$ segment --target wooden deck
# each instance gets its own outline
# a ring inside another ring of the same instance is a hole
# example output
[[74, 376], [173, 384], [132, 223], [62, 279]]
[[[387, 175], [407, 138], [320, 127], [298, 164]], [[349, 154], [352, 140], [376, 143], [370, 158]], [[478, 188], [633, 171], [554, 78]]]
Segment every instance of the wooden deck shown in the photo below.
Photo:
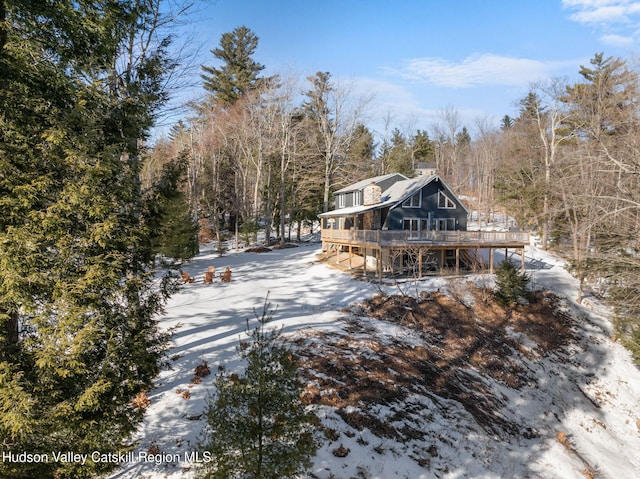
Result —
[[[430, 254], [436, 256], [440, 271], [444, 272], [447, 252], [453, 252], [455, 260], [453, 268], [456, 273], [460, 271], [463, 255], [475, 251], [474, 257], [479, 259], [478, 250], [489, 249], [488, 264], [473, 265], [473, 269], [484, 266], [492, 273], [494, 268], [494, 249], [517, 249], [521, 256], [523, 272], [525, 267], [525, 247], [530, 243], [530, 234], [526, 232], [482, 231], [416, 231], [402, 230], [398, 231], [378, 230], [351, 230], [323, 229], [321, 235], [323, 250], [329, 258], [335, 254], [335, 263], [341, 263], [340, 251], [348, 251], [348, 263], [350, 269], [354, 267], [353, 260], [355, 254], [365, 257], [373, 256], [376, 264], [373, 269], [382, 278], [383, 271], [394, 270], [394, 264], [397, 260], [393, 258], [406, 253], [417, 255], [419, 274], [423, 272], [423, 256]], [[366, 274], [367, 269], [366, 260], [363, 265]]]
[[335, 243], [354, 246], [379, 247], [405, 246], [410, 247], [415, 246], [457, 248], [522, 248], [530, 243], [530, 235], [526, 232], [477, 231], [419, 231], [349, 230], [323, 229], [321, 233], [322, 242]]

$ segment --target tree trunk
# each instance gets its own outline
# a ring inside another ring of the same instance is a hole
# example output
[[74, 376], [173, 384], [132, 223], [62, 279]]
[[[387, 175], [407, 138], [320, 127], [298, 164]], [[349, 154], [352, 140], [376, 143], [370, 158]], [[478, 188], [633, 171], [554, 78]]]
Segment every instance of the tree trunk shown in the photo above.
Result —
[[4, 323], [2, 343], [0, 343], [1, 348], [0, 353], [0, 357], [6, 357], [16, 350], [19, 338], [19, 321], [17, 312], [11, 312], [4, 308], [0, 308], [0, 317], [5, 315], [6, 319]]
[[[286, 173], [287, 169], [286, 152], [282, 150], [281, 155], [282, 155], [281, 160], [280, 183], [280, 245], [283, 246], [285, 245], [285, 228], [286, 206]], [[282, 149], [284, 150], [286, 147], [286, 141]]]
[[7, 30], [8, 28], [5, 21], [6, 19], [6, 9], [5, 0], [0, 0], [0, 56], [3, 56], [3, 52], [5, 45], [7, 41]]
[[323, 212], [329, 211], [329, 201], [331, 182], [331, 162], [330, 158], [326, 158], [325, 161], [324, 187], [323, 198]]

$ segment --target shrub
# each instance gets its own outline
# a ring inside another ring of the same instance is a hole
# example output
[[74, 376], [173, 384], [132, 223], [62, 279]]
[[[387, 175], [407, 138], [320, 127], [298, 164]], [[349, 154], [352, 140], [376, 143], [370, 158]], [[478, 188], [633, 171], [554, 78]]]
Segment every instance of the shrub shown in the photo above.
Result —
[[527, 288], [529, 277], [524, 273], [520, 273], [516, 267], [508, 261], [504, 261], [496, 268], [495, 275], [496, 290], [494, 294], [497, 301], [506, 306], [511, 306], [517, 303], [522, 298], [529, 299], [531, 296]]

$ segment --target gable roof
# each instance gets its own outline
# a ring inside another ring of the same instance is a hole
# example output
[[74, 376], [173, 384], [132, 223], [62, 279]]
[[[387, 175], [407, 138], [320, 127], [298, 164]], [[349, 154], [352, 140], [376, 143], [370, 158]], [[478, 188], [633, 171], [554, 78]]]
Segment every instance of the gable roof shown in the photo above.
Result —
[[368, 178], [352, 184], [334, 192], [334, 194], [351, 192], [360, 190], [368, 186], [373, 182], [378, 183], [395, 176], [399, 176], [405, 180], [408, 178], [400, 173], [389, 173], [391, 174], [382, 175], [370, 178]]
[[439, 182], [442, 187], [452, 198], [456, 199], [465, 212], [468, 214], [469, 212], [465, 205], [461, 202], [457, 196], [440, 177], [439, 175], [435, 174], [436, 175], [424, 176], [420, 176], [403, 181], [397, 182], [385, 191], [382, 196], [383, 201], [388, 200], [398, 204], [399, 205], [411, 196], [433, 181]]
[[[381, 202], [376, 204], [364, 206], [356, 206], [337, 209], [320, 214], [319, 217], [344, 216], [355, 216], [360, 213], [388, 206], [395, 207], [433, 181], [440, 182], [444, 190], [450, 194], [461, 206], [464, 211], [468, 214], [469, 212], [465, 206], [438, 175], [432, 175], [428, 176], [422, 176], [398, 181], [382, 192]], [[378, 178], [387, 178], [394, 174], [381, 177], [370, 178], [351, 185], [354, 186], [362, 183], [365, 187]], [[353, 191], [350, 189], [345, 191]]]
[[395, 203], [403, 201], [414, 194], [436, 178], [435, 174], [430, 176], [421, 176], [396, 182], [386, 190], [383, 192], [382, 197], [383, 201], [391, 201]]

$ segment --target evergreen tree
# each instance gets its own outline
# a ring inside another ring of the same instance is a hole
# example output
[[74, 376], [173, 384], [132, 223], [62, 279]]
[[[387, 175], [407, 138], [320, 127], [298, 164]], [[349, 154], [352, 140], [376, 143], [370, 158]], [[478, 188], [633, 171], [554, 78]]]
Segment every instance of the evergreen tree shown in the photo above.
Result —
[[494, 186], [499, 201], [506, 206], [520, 225], [534, 225], [539, 222], [543, 211], [543, 196], [545, 192], [544, 182], [543, 148], [536, 120], [539, 114], [544, 116], [546, 109], [536, 91], [532, 90], [518, 102], [520, 106], [518, 117], [514, 119], [508, 118], [513, 123], [507, 128], [503, 127], [504, 151], [502, 163], [496, 171], [496, 180]]
[[391, 143], [386, 151], [387, 157], [385, 162], [389, 173], [400, 173], [406, 176], [411, 177], [415, 175], [411, 153], [406, 139], [399, 129], [395, 128], [392, 133]]
[[295, 478], [308, 466], [315, 449], [312, 427], [313, 415], [305, 410], [300, 398], [303, 387], [298, 378], [297, 363], [291, 350], [284, 345], [279, 330], [268, 330], [267, 325], [271, 317], [267, 312], [268, 305], [265, 301], [262, 316], [256, 314], [259, 324], [251, 331], [247, 322], [247, 341], [241, 341], [238, 354], [247, 362], [244, 374], [230, 374], [221, 368], [215, 380], [216, 393], [210, 404], [207, 414], [208, 427], [202, 448], [213, 460], [202, 464], [198, 477], [210, 479], [276, 479]]
[[[0, 0], [0, 104], [0, 276], [0, 432], [4, 452], [48, 453], [67, 450], [82, 453], [123, 451], [125, 439], [135, 430], [144, 412], [130, 403], [137, 394], [151, 387], [167, 340], [155, 323], [167, 289], [153, 290], [148, 266], [152, 250], [147, 234], [151, 218], [143, 206], [139, 178], [138, 145], [153, 118], [153, 109], [163, 102], [158, 68], [165, 65], [162, 46], [150, 58], [138, 58], [138, 69], [129, 71], [128, 80], [113, 84], [118, 48], [133, 30], [150, 27], [142, 19], [142, 3], [134, 1], [103, 0], [97, 1], [19, 2]], [[110, 463], [1, 462], [0, 475], [5, 478], [46, 477], [92, 477], [113, 467]]]
[[496, 286], [495, 297], [500, 303], [506, 306], [510, 306], [514, 305], [522, 298], [528, 298], [531, 296], [527, 288], [529, 280], [528, 276], [524, 273], [520, 273], [514, 265], [505, 259], [495, 270], [495, 280]]
[[514, 123], [514, 120], [508, 115], [504, 115], [502, 119], [501, 118], [500, 126], [501, 130], [508, 130], [513, 127]]
[[373, 161], [375, 150], [375, 142], [372, 134], [368, 128], [363, 124], [359, 124], [356, 129], [352, 143], [349, 146], [347, 153], [347, 167], [345, 174], [347, 182], [352, 182], [370, 177], [375, 176], [374, 165]]
[[335, 180], [335, 176], [338, 170], [339, 161], [336, 154], [337, 132], [335, 117], [335, 113], [330, 106], [331, 96], [335, 91], [335, 86], [331, 79], [331, 72], [318, 72], [313, 76], [307, 77], [307, 81], [311, 84], [312, 88], [305, 92], [306, 100], [301, 104], [306, 116], [308, 135], [308, 141], [310, 145], [310, 154], [317, 158], [318, 173], [323, 184], [323, 204], [322, 211], [328, 211], [331, 187]]
[[429, 137], [427, 132], [422, 130], [417, 130], [415, 134], [412, 138], [411, 145], [413, 155], [414, 167], [416, 162], [425, 162], [430, 163], [435, 162], [435, 149], [434, 142]]
[[162, 169], [161, 175], [149, 191], [146, 198], [147, 208], [154, 223], [150, 230], [153, 246], [153, 251], [174, 259], [183, 261], [189, 260], [199, 252], [198, 234], [199, 226], [190, 210], [187, 196], [182, 189], [185, 179], [187, 164], [184, 152], [180, 158], [165, 164]]
[[456, 143], [462, 150], [466, 151], [470, 148], [471, 142], [471, 135], [465, 125], [462, 129], [456, 136]]
[[258, 37], [246, 25], [235, 28], [232, 32], [222, 34], [219, 48], [211, 49], [212, 54], [224, 64], [219, 68], [202, 65], [203, 74], [201, 76], [204, 81], [203, 85], [206, 90], [212, 93], [214, 100], [225, 106], [231, 106], [247, 92], [260, 87], [267, 79], [259, 77], [259, 73], [266, 67], [252, 58], [258, 45]]
[[531, 90], [525, 97], [520, 100], [519, 104], [520, 104], [518, 121], [523, 122], [534, 122], [538, 115], [544, 114], [546, 108], [542, 105], [542, 101], [538, 94], [535, 91]]

